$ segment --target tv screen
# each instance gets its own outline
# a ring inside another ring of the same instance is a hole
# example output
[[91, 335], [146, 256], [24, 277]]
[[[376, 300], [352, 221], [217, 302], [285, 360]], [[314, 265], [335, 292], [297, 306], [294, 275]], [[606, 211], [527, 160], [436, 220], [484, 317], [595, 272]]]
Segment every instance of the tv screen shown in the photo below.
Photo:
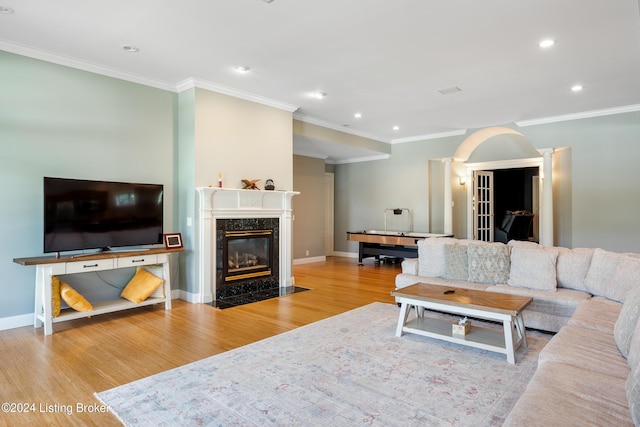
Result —
[[82, 180], [44, 177], [44, 253], [91, 249], [100, 249], [107, 250], [112, 247], [136, 246], [162, 243], [163, 225], [163, 185]]

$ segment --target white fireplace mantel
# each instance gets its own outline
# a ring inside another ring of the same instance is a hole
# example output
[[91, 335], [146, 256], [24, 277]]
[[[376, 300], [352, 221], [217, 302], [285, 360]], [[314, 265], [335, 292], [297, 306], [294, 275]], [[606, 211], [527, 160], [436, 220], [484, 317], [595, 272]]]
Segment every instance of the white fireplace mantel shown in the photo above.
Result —
[[198, 201], [198, 218], [196, 234], [196, 243], [197, 253], [196, 268], [199, 293], [201, 303], [207, 303], [215, 300], [216, 290], [216, 249], [216, 219], [259, 218], [279, 218], [279, 263], [279, 284], [281, 288], [294, 286], [294, 279], [292, 275], [292, 197], [300, 193], [293, 191], [278, 191], [234, 189], [213, 187], [197, 187]]

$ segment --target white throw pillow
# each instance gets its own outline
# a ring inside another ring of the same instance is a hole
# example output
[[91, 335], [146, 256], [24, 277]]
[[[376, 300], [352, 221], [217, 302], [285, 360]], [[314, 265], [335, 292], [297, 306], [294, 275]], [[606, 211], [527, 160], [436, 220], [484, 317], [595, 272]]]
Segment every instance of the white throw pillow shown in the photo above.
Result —
[[556, 291], [557, 284], [556, 275], [556, 263], [558, 255], [558, 250], [547, 249], [540, 247], [515, 246], [511, 250], [511, 264], [508, 284], [512, 286], [547, 291]]
[[628, 357], [631, 346], [631, 341], [640, 316], [640, 286], [628, 293], [617, 320], [614, 326], [614, 335], [615, 341], [620, 351], [625, 358]]
[[509, 247], [501, 243], [490, 244], [484, 243], [473, 243], [468, 245], [469, 277], [469, 282], [492, 284], [506, 284], [509, 278], [510, 262]]
[[557, 277], [558, 287], [560, 287], [588, 292], [585, 284], [585, 280], [590, 266], [595, 249], [591, 248], [575, 248], [571, 249], [563, 248], [558, 248], [559, 252], [557, 262]]
[[601, 296], [605, 296], [617, 266], [619, 262], [625, 259], [633, 259], [623, 254], [607, 251], [596, 247], [593, 255], [590, 266], [585, 279], [585, 286], [588, 292], [594, 295]]
[[634, 258], [629, 258], [627, 259], [623, 259], [617, 264], [612, 277], [608, 285], [605, 290], [605, 297], [623, 304], [629, 292], [640, 285], [640, 259]]
[[418, 257], [419, 261], [418, 272], [418, 276], [431, 277], [443, 277], [445, 273], [445, 269], [446, 263], [444, 246], [447, 244], [455, 244], [456, 239], [450, 238], [426, 238], [426, 239], [418, 241]]

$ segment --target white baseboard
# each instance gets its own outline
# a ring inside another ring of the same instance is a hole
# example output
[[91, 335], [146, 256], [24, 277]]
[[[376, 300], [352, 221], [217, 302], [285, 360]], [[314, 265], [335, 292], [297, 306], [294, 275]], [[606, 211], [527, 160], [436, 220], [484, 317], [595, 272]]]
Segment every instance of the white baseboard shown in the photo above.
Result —
[[295, 259], [293, 261], [293, 265], [305, 264], [310, 263], [318, 262], [322, 262], [326, 261], [326, 256], [321, 256], [317, 257], [311, 257], [307, 258]]
[[27, 326], [33, 326], [34, 321], [34, 317], [33, 313], [28, 313], [30, 314], [25, 314], [21, 315], [2, 318], [0, 318], [0, 331], [5, 330]]
[[358, 258], [359, 256], [359, 254], [358, 253], [350, 252], [334, 252], [333, 255], [334, 256], [350, 258]]

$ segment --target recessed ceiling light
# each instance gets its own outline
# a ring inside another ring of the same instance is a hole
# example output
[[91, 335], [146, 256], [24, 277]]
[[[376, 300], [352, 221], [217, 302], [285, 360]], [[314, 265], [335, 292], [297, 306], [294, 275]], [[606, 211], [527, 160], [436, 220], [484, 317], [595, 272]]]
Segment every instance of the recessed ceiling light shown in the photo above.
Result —
[[583, 90], [585, 88], [582, 85], [578, 84], [575, 85], [571, 87], [571, 89], [574, 92], [579, 92]]
[[397, 126], [393, 126], [393, 130], [395, 131], [399, 130], [399, 126], [395, 125]]
[[362, 114], [360, 113], [356, 113], [355, 112], [354, 117], [358, 119], [362, 117]]
[[323, 99], [327, 96], [327, 94], [323, 92], [317, 91], [312, 93], [311, 92], [311, 97], [322, 100]]
[[123, 50], [128, 51], [126, 52], [134, 53], [139, 52], [140, 49], [137, 47], [129, 45], [126, 45], [122, 46]]
[[246, 66], [237, 66], [233, 68], [238, 72], [242, 73], [246, 73], [250, 71], [251, 69], [250, 67]]
[[13, 9], [8, 7], [0, 6], [0, 13], [5, 14], [13, 14], [14, 12], [14, 10]]
[[552, 39], [544, 39], [538, 43], [538, 46], [542, 48], [548, 48], [552, 46], [556, 43], [556, 41]]

